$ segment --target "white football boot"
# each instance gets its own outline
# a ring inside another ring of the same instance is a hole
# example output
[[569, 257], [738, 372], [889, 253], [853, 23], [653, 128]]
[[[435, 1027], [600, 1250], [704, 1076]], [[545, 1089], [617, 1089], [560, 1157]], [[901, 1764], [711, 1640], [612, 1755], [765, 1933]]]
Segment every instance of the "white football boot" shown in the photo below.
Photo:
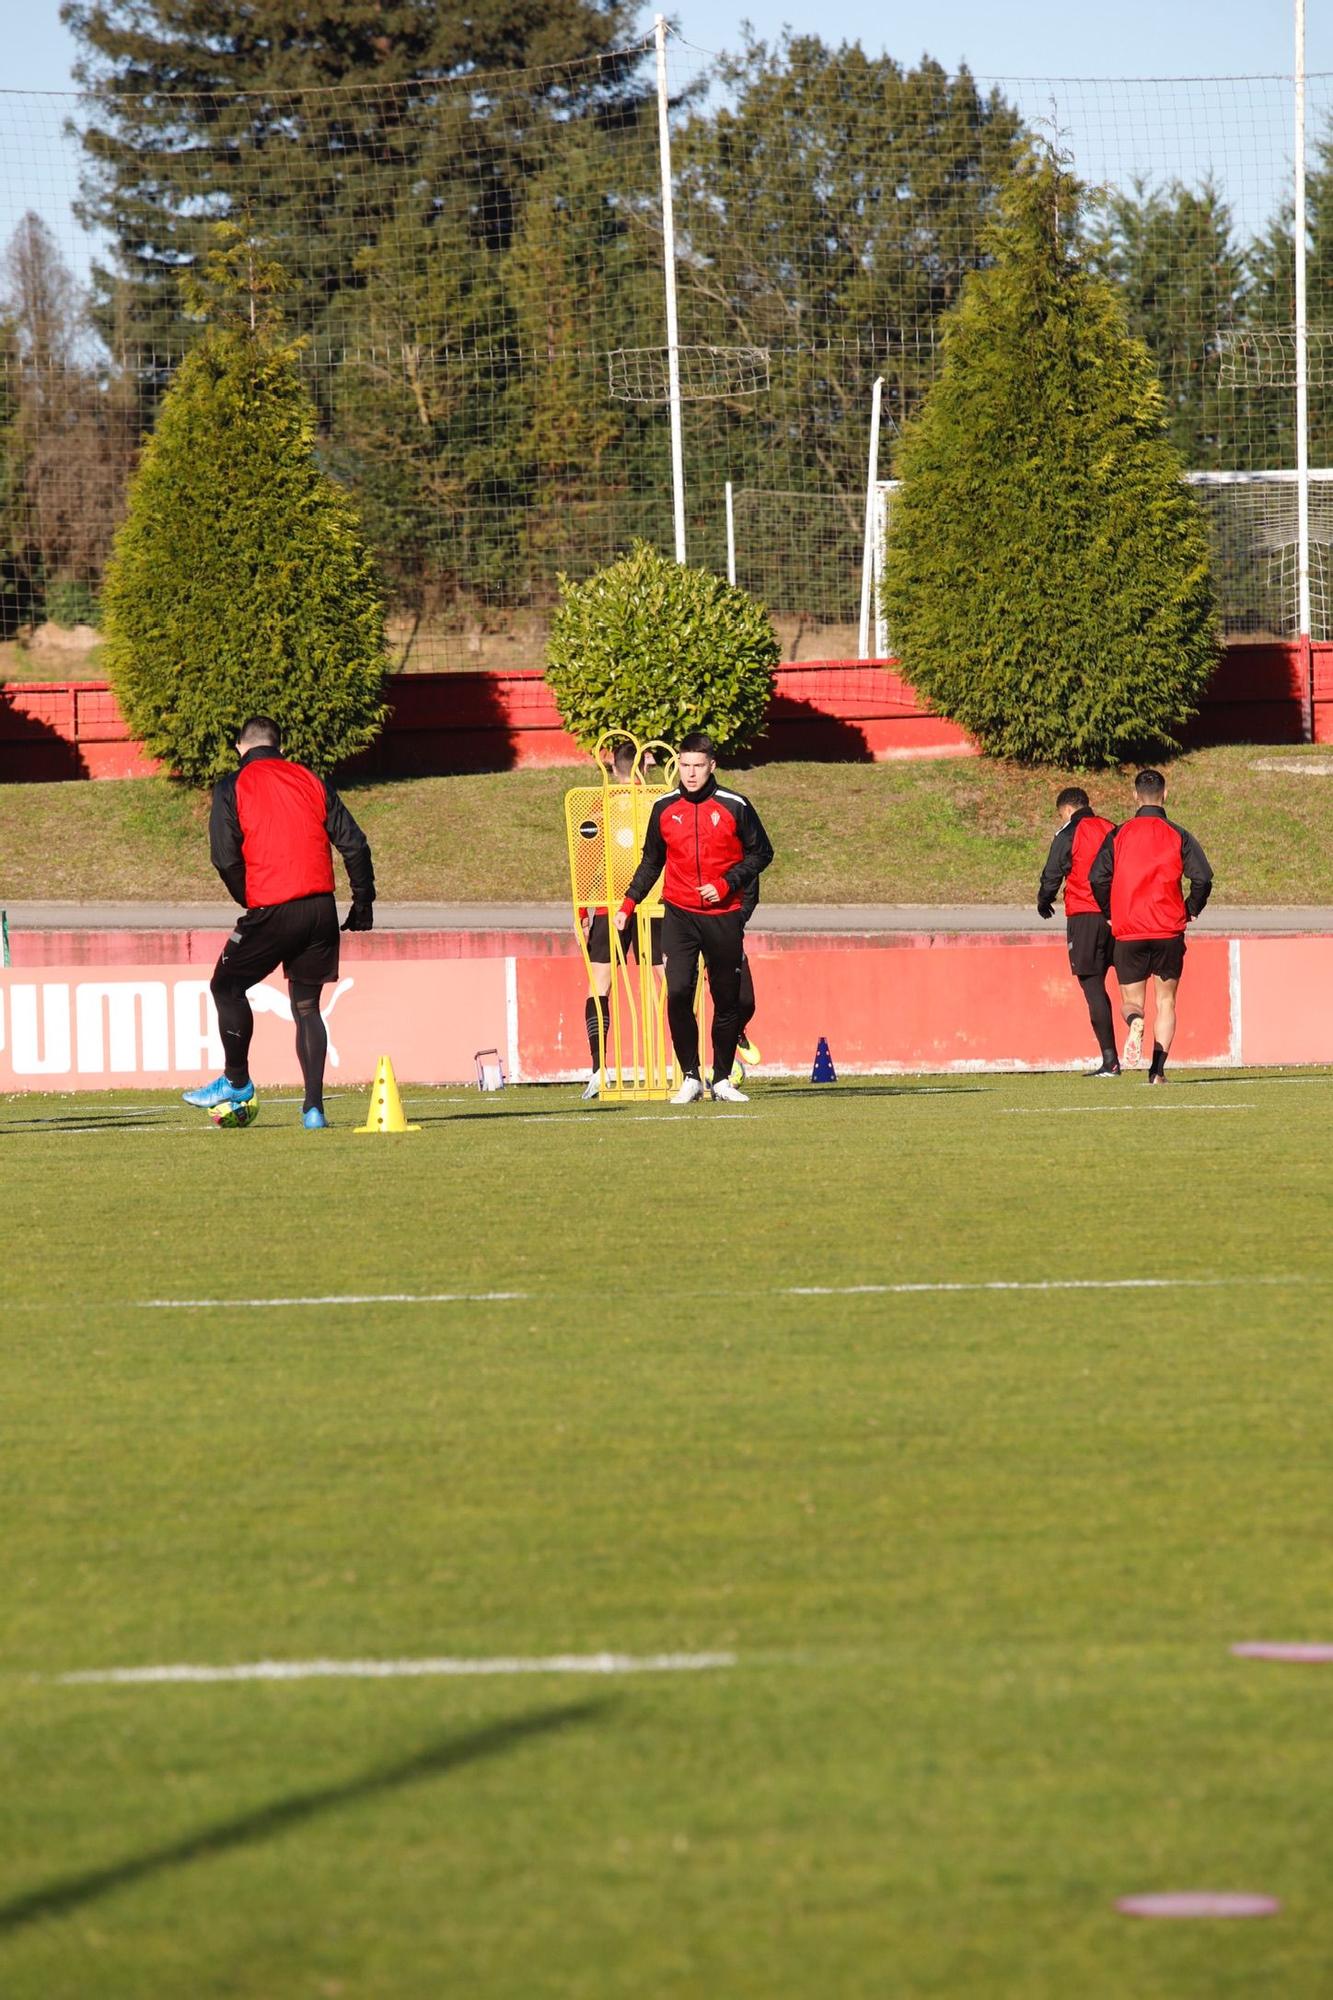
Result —
[[698, 1076], [686, 1076], [676, 1093], [672, 1097], [670, 1101], [673, 1105], [687, 1105], [697, 1102], [703, 1095], [704, 1085]]
[[737, 1088], [732, 1081], [725, 1079], [713, 1084], [711, 1094], [714, 1101], [743, 1104], [749, 1101], [748, 1096]]

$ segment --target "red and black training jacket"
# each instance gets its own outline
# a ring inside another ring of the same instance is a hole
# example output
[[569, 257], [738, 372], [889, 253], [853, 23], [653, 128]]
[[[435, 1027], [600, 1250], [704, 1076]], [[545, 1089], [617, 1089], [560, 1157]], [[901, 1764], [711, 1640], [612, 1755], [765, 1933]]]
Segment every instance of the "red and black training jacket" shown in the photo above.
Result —
[[1041, 876], [1037, 899], [1038, 915], [1050, 916], [1063, 881], [1066, 916], [1102, 913], [1089, 883], [1090, 869], [1107, 834], [1115, 830], [1114, 823], [1082, 806], [1055, 835]]
[[[1213, 887], [1213, 870], [1194, 835], [1170, 821], [1161, 806], [1145, 805], [1128, 821], [1106, 836], [1090, 871], [1090, 885], [1101, 909], [1109, 918], [1113, 934], [1118, 941], [1167, 939], [1183, 934], [1189, 922], [1201, 915]], [[1190, 880], [1190, 897], [1182, 895], [1181, 876]]]
[[[752, 804], [740, 794], [719, 787], [711, 772], [705, 784], [693, 795], [680, 789], [665, 794], [652, 808], [640, 860], [621, 906], [627, 915], [643, 900], [664, 870], [663, 901], [677, 908], [701, 914], [751, 913], [758, 898], [758, 877], [773, 859], [773, 847]], [[717, 903], [704, 902], [701, 891], [710, 884], [718, 891]]]
[[237, 770], [214, 785], [210, 823], [210, 859], [234, 900], [252, 909], [335, 892], [330, 841], [345, 861], [354, 902], [373, 903], [375, 890], [371, 851], [365, 836], [331, 785], [302, 765], [284, 759], [276, 748], [262, 745], [245, 753]]

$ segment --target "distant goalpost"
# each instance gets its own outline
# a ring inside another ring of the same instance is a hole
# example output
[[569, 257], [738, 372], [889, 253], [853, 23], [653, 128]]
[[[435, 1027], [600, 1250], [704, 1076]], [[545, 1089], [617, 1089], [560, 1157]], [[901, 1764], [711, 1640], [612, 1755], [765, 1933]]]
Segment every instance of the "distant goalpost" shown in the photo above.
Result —
[[[1308, 630], [1317, 639], [1333, 637], [1333, 467], [1309, 468], [1305, 474], [1309, 494], [1302, 563], [1301, 474], [1294, 468], [1265, 471], [1190, 471], [1184, 476], [1202, 506], [1209, 534], [1215, 587], [1224, 628], [1232, 637], [1297, 641]], [[889, 480], [876, 485], [872, 553], [874, 658], [891, 657], [891, 642], [882, 608], [882, 585], [893, 498], [900, 482]], [[1308, 624], [1302, 621], [1302, 571], [1309, 600]]]

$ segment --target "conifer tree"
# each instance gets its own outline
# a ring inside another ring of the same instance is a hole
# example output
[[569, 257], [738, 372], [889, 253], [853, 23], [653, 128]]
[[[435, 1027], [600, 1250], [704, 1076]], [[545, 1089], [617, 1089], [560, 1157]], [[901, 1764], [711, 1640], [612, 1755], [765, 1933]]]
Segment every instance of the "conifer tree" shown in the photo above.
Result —
[[991, 236], [992, 265], [971, 275], [946, 325], [942, 373], [901, 446], [883, 590], [891, 642], [914, 686], [995, 754], [1092, 766], [1167, 747], [1194, 710], [1218, 653], [1205, 528], [1166, 433], [1164, 401], [1147, 348], [1128, 332], [1122, 304], [1109, 285], [1086, 271], [1078, 247], [1079, 186], [1049, 154], [1033, 154], [1013, 176]]
[[103, 591], [107, 666], [127, 720], [148, 749], [189, 780], [204, 783], [233, 767], [235, 731], [249, 712], [266, 712], [280, 723], [288, 753], [324, 772], [373, 740], [382, 719], [381, 686], [386, 665], [383, 617], [374, 570], [351, 502], [320, 467], [314, 452], [315, 412], [296, 372], [294, 346], [282, 333], [276, 301], [282, 274], [238, 228], [223, 224], [190, 301], [208, 327], [175, 376], [130, 488], [128, 514], [117, 536]]

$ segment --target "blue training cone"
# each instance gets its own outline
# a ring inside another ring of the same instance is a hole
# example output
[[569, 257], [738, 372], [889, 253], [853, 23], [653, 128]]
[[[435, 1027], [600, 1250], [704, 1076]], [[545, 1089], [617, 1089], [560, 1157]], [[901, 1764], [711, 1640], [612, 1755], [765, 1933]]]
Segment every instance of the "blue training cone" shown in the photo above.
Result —
[[811, 1083], [835, 1083], [837, 1079], [827, 1039], [821, 1035], [818, 1042], [811, 1074]]

